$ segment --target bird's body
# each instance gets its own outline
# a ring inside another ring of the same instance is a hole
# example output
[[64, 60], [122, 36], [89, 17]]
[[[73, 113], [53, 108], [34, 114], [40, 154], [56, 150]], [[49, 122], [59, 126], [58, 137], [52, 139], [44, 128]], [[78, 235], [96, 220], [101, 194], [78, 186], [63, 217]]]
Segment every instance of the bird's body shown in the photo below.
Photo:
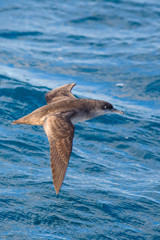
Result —
[[71, 90], [75, 84], [73, 83], [58, 88], [48, 92], [45, 96], [48, 104], [37, 109], [31, 113], [13, 122], [13, 124], [24, 124], [39, 125], [43, 125], [45, 131], [47, 135], [50, 145], [51, 164], [52, 172], [53, 183], [55, 187], [56, 193], [58, 193], [61, 187], [65, 175], [69, 160], [72, 149], [72, 145], [74, 133], [74, 123], [81, 122], [107, 113], [108, 112], [114, 112], [123, 113], [113, 108], [112, 104], [105, 101], [89, 99], [77, 99], [72, 95]]
[[70, 113], [71, 115], [71, 121], [74, 123], [85, 121], [103, 114], [98, 108], [100, 103], [102, 104], [102, 105], [106, 103], [105, 101], [89, 99], [73, 99], [71, 98], [63, 100], [63, 97], [62, 100], [54, 101], [37, 109], [31, 113], [22, 118], [21, 118], [13, 123], [22, 124], [39, 125], [43, 125], [44, 121], [46, 117], [47, 116], [51, 114], [65, 114]]

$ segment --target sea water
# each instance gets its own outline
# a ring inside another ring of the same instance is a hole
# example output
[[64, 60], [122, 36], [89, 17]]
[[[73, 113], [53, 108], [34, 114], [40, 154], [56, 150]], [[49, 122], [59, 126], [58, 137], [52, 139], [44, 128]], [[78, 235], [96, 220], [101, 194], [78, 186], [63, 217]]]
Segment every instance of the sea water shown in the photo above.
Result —
[[[8, 1], [0, 0], [0, 7], [0, 174], [0, 239], [37, 239], [50, 239], [77, 240], [81, 239], [106, 240], [160, 240], [160, 4], [159, 0], [123, 0], [77, 1], [27, 0]], [[65, 179], [59, 194], [56, 196], [52, 181], [50, 162], [49, 143], [42, 126], [11, 125], [11, 122], [46, 104], [44, 95], [48, 91], [62, 85], [75, 82], [77, 84], [72, 91], [77, 98], [88, 98], [99, 99], [111, 102], [115, 108], [124, 111], [125, 115], [109, 114], [75, 125], [74, 145]]]

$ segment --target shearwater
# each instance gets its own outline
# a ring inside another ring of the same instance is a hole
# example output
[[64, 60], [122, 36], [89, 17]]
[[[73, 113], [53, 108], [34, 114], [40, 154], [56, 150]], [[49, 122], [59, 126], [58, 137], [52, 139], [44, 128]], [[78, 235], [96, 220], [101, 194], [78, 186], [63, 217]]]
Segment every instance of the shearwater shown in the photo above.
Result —
[[47, 103], [48, 104], [37, 109], [31, 113], [11, 123], [16, 124], [22, 124], [39, 125], [43, 125], [43, 126], [48, 138], [50, 146], [50, 153], [51, 165], [53, 182], [55, 189], [57, 195], [63, 182], [67, 168], [72, 149], [73, 138], [74, 134], [74, 123], [81, 122], [102, 115], [113, 112], [123, 114], [123, 112], [115, 109], [112, 104], [108, 102], [99, 100], [89, 99], [78, 99], [72, 95], [71, 90], [77, 84], [73, 83], [72, 84], [68, 84], [52, 90], [46, 93], [45, 96]]

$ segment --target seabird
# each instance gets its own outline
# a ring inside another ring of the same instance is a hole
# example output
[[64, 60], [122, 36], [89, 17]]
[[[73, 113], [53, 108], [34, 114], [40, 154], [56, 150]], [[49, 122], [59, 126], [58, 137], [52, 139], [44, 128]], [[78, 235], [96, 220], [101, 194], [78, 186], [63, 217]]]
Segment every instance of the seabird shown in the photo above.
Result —
[[45, 94], [47, 105], [41, 107], [37, 109], [31, 113], [11, 123], [16, 124], [22, 124], [39, 125], [43, 125], [45, 131], [49, 141], [50, 147], [50, 155], [52, 174], [53, 182], [55, 189], [57, 195], [63, 182], [71, 153], [74, 134], [74, 130], [75, 128], [73, 124], [94, 118], [95, 117], [109, 113], [118, 113], [123, 114], [123, 112], [115, 109], [111, 103], [105, 101], [90, 99], [78, 99], [72, 95], [71, 90], [77, 84], [73, 83], [56, 88], [50, 91]]

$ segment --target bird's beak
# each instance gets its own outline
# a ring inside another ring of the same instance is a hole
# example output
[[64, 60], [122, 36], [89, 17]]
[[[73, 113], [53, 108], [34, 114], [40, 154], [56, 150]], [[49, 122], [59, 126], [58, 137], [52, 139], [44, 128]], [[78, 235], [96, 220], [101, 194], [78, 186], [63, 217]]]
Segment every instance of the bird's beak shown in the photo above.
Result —
[[113, 112], [121, 114], [124, 114], [124, 112], [113, 108], [112, 111]]

